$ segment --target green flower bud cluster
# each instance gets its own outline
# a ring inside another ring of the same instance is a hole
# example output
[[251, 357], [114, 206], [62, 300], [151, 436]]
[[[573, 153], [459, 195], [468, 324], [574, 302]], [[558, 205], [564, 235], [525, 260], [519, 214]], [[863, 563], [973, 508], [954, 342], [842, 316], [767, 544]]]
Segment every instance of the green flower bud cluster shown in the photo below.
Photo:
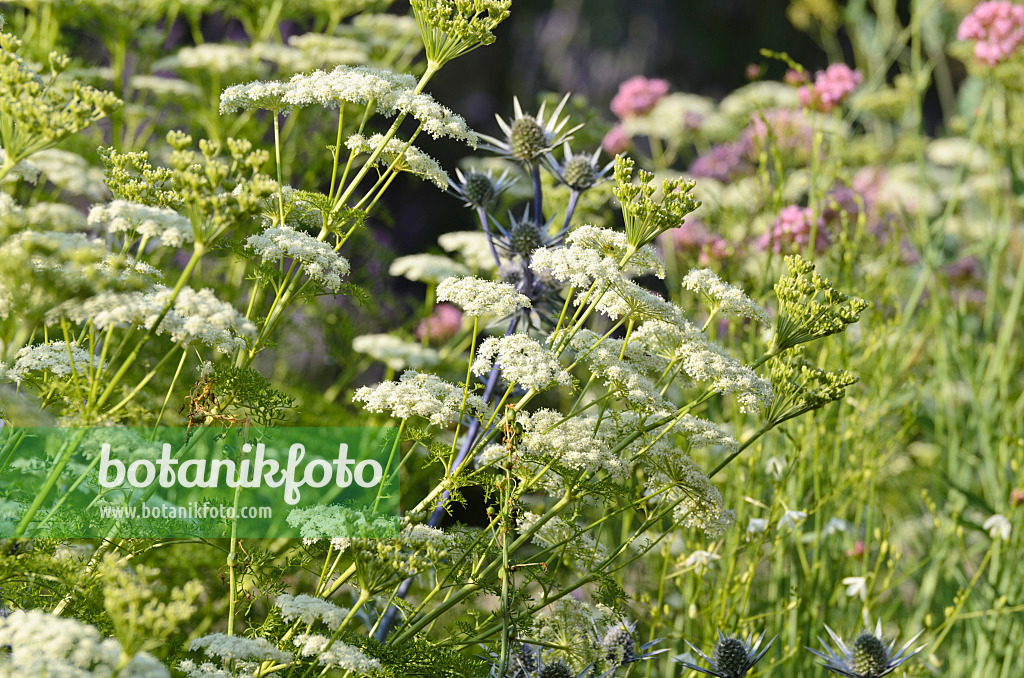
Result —
[[779, 303], [779, 313], [776, 320], [773, 352], [777, 353], [806, 342], [841, 332], [850, 324], [858, 321], [862, 311], [868, 307], [868, 302], [857, 297], [851, 297], [837, 290], [831, 281], [816, 272], [813, 265], [798, 255], [792, 255], [785, 258], [788, 274], [781, 277], [775, 285], [775, 290]]
[[774, 394], [774, 398], [766, 416], [767, 422], [772, 426], [843, 398], [847, 388], [858, 381], [857, 377], [845, 370], [831, 372], [813, 366], [798, 350], [776, 358], [771, 361], [769, 368]]
[[265, 150], [253, 150], [251, 141], [228, 139], [226, 143], [230, 160], [222, 156], [222, 147], [217, 143], [206, 140], [199, 141], [199, 153], [192, 149], [192, 137], [176, 130], [167, 134], [167, 141], [172, 149], [169, 160], [170, 168], [153, 168], [146, 153], [121, 153], [108, 148], [101, 151], [106, 170], [106, 181], [115, 197], [139, 203], [175, 209], [189, 217], [197, 231], [197, 242], [208, 245], [234, 226], [260, 216], [266, 200], [277, 192], [277, 182], [259, 171], [270, 155]]
[[73, 81], [66, 88], [56, 85], [56, 78], [69, 62], [68, 57], [55, 53], [49, 55], [50, 78], [47, 82], [17, 54], [22, 44], [15, 36], [0, 33], [0, 143], [5, 151], [5, 160], [0, 175], [5, 174], [18, 162], [36, 152], [53, 146], [65, 138], [82, 130], [121, 107], [123, 102], [113, 94]]
[[695, 181], [682, 179], [667, 179], [662, 182], [660, 199], [655, 198], [658, 187], [652, 184], [654, 174], [643, 170], [638, 171], [639, 184], [633, 182], [634, 161], [618, 155], [615, 160], [614, 171], [615, 187], [611, 190], [621, 204], [628, 241], [635, 249], [653, 241], [657, 236], [671, 228], [681, 226], [685, 216], [698, 208], [702, 204], [689, 193], [695, 186]]
[[411, 0], [412, 8], [418, 23], [429, 65], [434, 69], [482, 45], [488, 45], [496, 41], [492, 30], [509, 16], [511, 0]]

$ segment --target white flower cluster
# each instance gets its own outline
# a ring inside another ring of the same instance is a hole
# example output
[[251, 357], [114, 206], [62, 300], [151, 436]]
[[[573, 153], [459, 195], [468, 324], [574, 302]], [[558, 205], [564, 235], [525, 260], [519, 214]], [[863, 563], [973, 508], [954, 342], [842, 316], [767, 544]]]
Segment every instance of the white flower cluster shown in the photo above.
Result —
[[20, 349], [15, 356], [12, 367], [6, 369], [5, 379], [19, 384], [30, 372], [47, 372], [60, 376], [68, 376], [74, 371], [82, 375], [92, 368], [100, 367], [98, 358], [76, 344], [69, 345], [63, 341], [47, 343], [27, 346]]
[[[463, 388], [442, 379], [435, 375], [408, 370], [403, 373], [398, 381], [383, 382], [373, 387], [361, 387], [354, 396], [352, 400], [364, 403], [364, 409], [373, 412], [390, 412], [395, 418], [406, 419], [415, 415], [429, 419], [435, 426], [444, 427], [457, 421], [462, 410]], [[468, 393], [466, 397], [465, 413], [483, 418], [489, 411], [486, 402], [478, 394]]]
[[652, 273], [661, 278], [666, 277], [664, 264], [650, 244], [637, 249], [630, 246], [626, 233], [589, 225], [580, 225], [565, 237], [567, 244], [594, 250], [619, 263], [628, 256], [624, 269], [639, 275]]
[[521, 308], [531, 308], [531, 302], [525, 295], [518, 293], [512, 285], [502, 282], [488, 281], [473, 277], [452, 277], [444, 280], [437, 286], [436, 295], [438, 301], [449, 301], [461, 307], [467, 315], [474, 316], [492, 315], [502, 317], [509, 315]]
[[320, 620], [329, 628], [333, 630], [338, 628], [350, 612], [349, 608], [343, 608], [323, 599], [303, 594], [296, 596], [281, 594], [275, 599], [275, 606], [279, 609], [283, 620], [289, 622], [296, 620], [303, 624], [308, 625]]
[[357, 648], [336, 640], [332, 643], [330, 638], [324, 636], [311, 634], [298, 634], [293, 641], [299, 650], [299, 654], [305, 657], [316, 657], [318, 663], [327, 666], [336, 666], [344, 670], [360, 674], [368, 674], [373, 671], [378, 671], [383, 668], [381, 663], [377, 660], [367, 656]]
[[83, 624], [77, 620], [61, 618], [42, 611], [27, 611], [17, 610], [0, 619], [0, 645], [4, 650], [0, 655], [0, 675], [13, 677], [44, 676], [58, 677], [99, 676], [117, 676], [121, 678], [169, 678], [168, 670], [147, 652], [139, 652], [128, 659], [118, 640], [111, 638], [103, 638], [95, 627]]
[[[197, 292], [189, 287], [183, 287], [175, 300], [172, 311], [166, 314], [156, 333], [168, 332], [174, 342], [186, 345], [196, 342], [213, 347], [224, 354], [246, 346], [246, 340], [255, 340], [256, 329], [253, 323], [239, 313], [230, 303], [217, 299], [212, 289], [204, 289]], [[156, 308], [163, 309], [169, 300], [172, 290], [164, 288], [153, 295]], [[147, 319], [146, 328], [150, 327], [156, 318], [150, 315]]]
[[[555, 516], [539, 528], [532, 538], [533, 542], [545, 548], [564, 548], [568, 558], [577, 562], [588, 564], [605, 560], [609, 554], [607, 547], [597, 542], [578, 525], [567, 522], [559, 517]], [[524, 510], [518, 521], [518, 528], [520, 532], [525, 532], [532, 528], [541, 517], [537, 514]]]
[[130, 77], [130, 85], [132, 90], [147, 92], [160, 96], [165, 96], [169, 98], [197, 100], [202, 96], [202, 90], [194, 84], [185, 80], [174, 77], [166, 77], [144, 74], [137, 74]]
[[683, 369], [692, 379], [699, 382], [710, 381], [714, 390], [723, 395], [736, 394], [742, 411], [757, 411], [770, 406], [774, 396], [770, 381], [758, 376], [754, 371], [732, 356], [722, 347], [712, 342], [694, 325], [684, 320], [679, 324], [660, 321], [648, 321], [634, 331], [630, 341], [639, 342], [658, 355], [673, 361], [680, 361]]
[[27, 222], [44, 231], [57, 231], [68, 232], [83, 231], [88, 228], [88, 223], [85, 215], [72, 205], [54, 202], [40, 202], [29, 206], [23, 211]]
[[595, 281], [610, 283], [619, 281], [623, 279], [616, 260], [590, 248], [571, 245], [567, 247], [552, 248], [542, 247], [534, 251], [531, 260], [531, 268], [538, 273], [550, 272], [551, 276], [562, 282], [568, 282], [577, 289], [586, 289]]
[[326, 537], [330, 539], [331, 547], [339, 551], [344, 551], [351, 543], [353, 539], [364, 538], [387, 538], [398, 536], [398, 517], [377, 514], [367, 511], [353, 510], [344, 506], [319, 504], [302, 509], [294, 509], [286, 516], [286, 521], [289, 525], [298, 529], [304, 544], [309, 545], [315, 544]]
[[104, 172], [102, 168], [93, 166], [84, 158], [74, 153], [59, 149], [52, 148], [39, 151], [30, 156], [31, 165], [39, 171], [49, 181], [67, 193], [83, 196], [96, 200], [105, 199], [109, 193], [104, 181]]
[[201, 651], [209, 657], [247, 661], [268, 661], [287, 662], [292, 659], [291, 655], [277, 648], [265, 638], [248, 638], [220, 633], [213, 633], [192, 640], [189, 644], [189, 651]]
[[290, 37], [288, 43], [290, 50], [285, 58], [276, 61], [282, 68], [295, 72], [306, 71], [321, 67], [340, 64], [363, 64], [367, 59], [365, 48], [360, 42], [351, 38], [311, 32]]
[[515, 333], [503, 337], [489, 337], [482, 342], [478, 349], [471, 369], [473, 374], [480, 376], [488, 374], [496, 360], [502, 371], [502, 376], [508, 383], [539, 391], [549, 388], [556, 383], [571, 387], [572, 379], [569, 373], [562, 369], [555, 354], [524, 333]]
[[411, 342], [389, 334], [369, 334], [355, 337], [352, 341], [352, 349], [358, 353], [365, 354], [397, 371], [409, 367], [415, 369], [437, 365], [441, 361], [438, 352], [434, 349], [416, 342]]
[[372, 154], [383, 145], [385, 146], [376, 161], [378, 165], [388, 166], [395, 164], [395, 171], [406, 171], [429, 180], [444, 191], [450, 184], [449, 176], [434, 159], [422, 151], [397, 137], [393, 137], [384, 144], [385, 136], [378, 133], [368, 138], [358, 134], [353, 134], [346, 141], [346, 147], [355, 153]]
[[260, 666], [258, 662], [235, 662], [233, 671], [228, 671], [210, 662], [203, 662], [198, 664], [192, 660], [185, 659], [178, 664], [177, 669], [189, 678], [257, 678]]
[[648, 493], [654, 494], [666, 486], [671, 487], [666, 499], [680, 502], [673, 511], [674, 518], [683, 526], [700, 528], [710, 540], [721, 535], [734, 520], [734, 512], [724, 509], [722, 495], [699, 466], [686, 453], [667, 444], [658, 444], [642, 457], [647, 476], [646, 485]]
[[179, 68], [210, 73], [225, 73], [232, 71], [247, 69], [253, 69], [258, 67], [258, 56], [251, 50], [238, 44], [209, 42], [200, 45], [183, 47], [172, 57], [158, 61], [154, 68]]
[[458, 253], [469, 266], [475, 269], [493, 270], [497, 267], [493, 256], [490, 251], [486, 234], [479, 231], [458, 231], [446, 233], [438, 237], [438, 245], [447, 252]]
[[301, 263], [305, 272], [314, 280], [333, 292], [337, 293], [342, 287], [342, 278], [350, 272], [349, 262], [343, 257], [337, 254], [329, 244], [286, 226], [276, 226], [267, 229], [261, 234], [248, 237], [245, 247], [253, 251], [264, 261], [277, 261], [289, 257]]
[[615, 434], [611, 418], [602, 419], [600, 423], [596, 417], [578, 416], [562, 421], [563, 415], [553, 410], [542, 409], [525, 416], [521, 412], [516, 419], [523, 427], [522, 449], [531, 454], [546, 458], [554, 458], [560, 465], [585, 473], [605, 472], [615, 480], [623, 480], [628, 476], [629, 468], [627, 463], [611, 452], [609, 441]]
[[[678, 323], [684, 322], [683, 313], [677, 306], [630, 280], [620, 278], [609, 283], [597, 299], [596, 310], [614, 320], [626, 317], [639, 321], [654, 319]], [[586, 296], [582, 289], [575, 297], [574, 302], [577, 306], [581, 304]]]
[[604, 380], [609, 387], [618, 392], [634, 406], [646, 411], [663, 410], [675, 410], [674, 406], [663, 397], [648, 375], [660, 375], [668, 368], [669, 362], [645, 349], [639, 342], [630, 342], [624, 346], [622, 340], [602, 338], [589, 330], [581, 330], [571, 339], [570, 346], [595, 375]]
[[412, 116], [422, 124], [422, 128], [433, 138], [449, 137], [464, 142], [475, 149], [479, 140], [475, 132], [469, 128], [465, 120], [437, 102], [429, 94], [407, 91], [398, 91], [379, 102], [378, 107], [384, 110], [391, 115], [402, 113]]
[[394, 260], [389, 269], [389, 274], [393, 276], [401, 276], [413, 281], [436, 284], [445, 278], [470, 275], [470, 271], [468, 267], [447, 257], [424, 253], [399, 257]]
[[752, 300], [741, 290], [728, 283], [723, 281], [710, 269], [694, 269], [685, 276], [682, 283], [685, 288], [698, 293], [715, 309], [732, 316], [751, 318], [765, 325], [770, 325], [770, 320], [767, 312], [763, 307]]
[[292, 104], [285, 102], [286, 95], [290, 90], [288, 84], [277, 81], [261, 81], [257, 80], [244, 84], [238, 84], [225, 88], [221, 93], [219, 110], [222, 115], [241, 110], [249, 111], [254, 110], [266, 110], [274, 112], [286, 112], [292, 108]]
[[95, 205], [89, 212], [88, 223], [93, 226], [106, 225], [107, 232], [112, 234], [116, 233], [137, 234], [149, 239], [156, 240], [163, 246], [178, 247], [194, 240], [194, 233], [190, 221], [171, 209], [155, 207], [122, 200], [116, 200], [106, 204]]

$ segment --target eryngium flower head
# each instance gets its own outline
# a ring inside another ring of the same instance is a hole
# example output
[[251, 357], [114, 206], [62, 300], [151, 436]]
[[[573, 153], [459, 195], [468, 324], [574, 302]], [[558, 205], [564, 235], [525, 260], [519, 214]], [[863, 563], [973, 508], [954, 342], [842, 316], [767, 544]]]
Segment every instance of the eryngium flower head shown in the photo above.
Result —
[[881, 620], [877, 620], [875, 633], [865, 630], [848, 646], [833, 630], [826, 625], [826, 630], [835, 643], [838, 652], [833, 651], [823, 639], [817, 638], [825, 648], [825, 653], [808, 648], [812, 653], [825, 661], [822, 665], [828, 670], [849, 678], [879, 678], [892, 672], [913, 656], [923, 650], [925, 645], [908, 652], [909, 648], [924, 631], [919, 632], [897, 651], [893, 652], [896, 641], [896, 637], [886, 643], [882, 633]]
[[567, 664], [560, 660], [546, 664], [537, 674], [538, 678], [574, 678], [573, 672]]
[[704, 674], [721, 678], [742, 678], [764, 655], [774, 642], [775, 638], [771, 639], [762, 651], [758, 652], [758, 648], [763, 640], [764, 632], [752, 642], [744, 641], [737, 637], [727, 637], [719, 629], [718, 634], [719, 638], [713, 650], [713, 660], [687, 641], [688, 645], [702, 658], [710, 664], [711, 669], [705, 669], [684, 661], [680, 662], [686, 667]]
[[465, 174], [459, 169], [455, 169], [459, 181], [449, 186], [449, 192], [464, 200], [467, 207], [476, 208], [485, 207], [516, 182], [516, 178], [510, 178], [507, 169], [496, 180], [489, 170], [485, 173], [475, 170], [470, 170]]
[[606, 659], [614, 665], [619, 666], [632, 662], [636, 659], [635, 643], [633, 635], [635, 625], [619, 623], [609, 628], [603, 639], [602, 644]]
[[479, 135], [485, 142], [482, 147], [505, 157], [533, 167], [555, 147], [571, 139], [571, 134], [583, 126], [581, 125], [566, 129], [570, 118], [560, 116], [569, 97], [567, 93], [549, 116], [545, 118], [546, 102], [542, 104], [536, 116], [524, 114], [518, 98], [514, 98], [514, 116], [510, 124], [497, 115], [496, 119], [506, 138], [500, 139], [486, 135]]
[[601, 150], [597, 149], [592, 155], [578, 154], [573, 153], [568, 143], [564, 143], [564, 160], [560, 163], [556, 162], [549, 155], [544, 157], [545, 166], [557, 179], [574, 191], [581, 192], [608, 180], [608, 173], [615, 161], [612, 161], [602, 167], [597, 163]]

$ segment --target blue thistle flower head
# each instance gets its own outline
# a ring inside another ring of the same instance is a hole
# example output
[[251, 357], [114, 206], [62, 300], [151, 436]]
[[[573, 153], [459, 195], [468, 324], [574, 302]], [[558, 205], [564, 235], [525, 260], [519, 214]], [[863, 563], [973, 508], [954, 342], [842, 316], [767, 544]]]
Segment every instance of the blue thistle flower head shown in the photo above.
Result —
[[880, 678], [892, 672], [924, 648], [924, 644], [911, 651], [910, 647], [924, 631], [919, 632], [895, 652], [896, 637], [886, 643], [882, 633], [881, 620], [877, 620], [874, 634], [866, 629], [847, 645], [839, 635], [826, 625], [825, 628], [835, 645], [835, 650], [819, 637], [819, 642], [824, 646], [824, 653], [807, 647], [812, 653], [825, 661], [821, 665], [832, 672], [850, 678]]

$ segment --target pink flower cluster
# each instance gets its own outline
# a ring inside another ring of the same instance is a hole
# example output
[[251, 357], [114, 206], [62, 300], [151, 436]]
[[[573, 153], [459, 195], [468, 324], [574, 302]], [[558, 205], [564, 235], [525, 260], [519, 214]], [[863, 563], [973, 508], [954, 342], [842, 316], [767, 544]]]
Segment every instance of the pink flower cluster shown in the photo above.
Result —
[[669, 82], [662, 79], [649, 79], [642, 76], [636, 76], [621, 83], [617, 92], [610, 105], [612, 112], [621, 119], [640, 116], [651, 111], [658, 101], [669, 92]]
[[629, 149], [631, 145], [631, 140], [621, 124], [616, 124], [604, 137], [602, 141], [602, 147], [609, 155], [614, 156], [623, 153]]
[[862, 79], [862, 74], [842, 63], [835, 63], [828, 66], [826, 70], [816, 72], [814, 84], [800, 87], [799, 94], [801, 103], [804, 107], [823, 112], [829, 112], [841, 103], [860, 83]]
[[958, 40], [976, 40], [974, 56], [990, 66], [994, 66], [1010, 57], [1024, 41], [1024, 6], [1005, 1], [980, 2], [964, 19], [960, 25], [957, 34]]
[[[764, 234], [759, 238], [758, 245], [760, 249], [780, 253], [794, 246], [801, 249], [807, 246], [810, 242], [813, 223], [813, 211], [809, 208], [802, 208], [795, 205], [791, 205], [784, 208], [780, 213], [771, 231]], [[824, 229], [824, 220], [819, 218], [817, 222], [817, 231], [815, 237], [815, 249], [821, 253], [827, 246], [827, 238]]]
[[442, 303], [437, 305], [430, 316], [421, 320], [416, 329], [415, 336], [421, 340], [425, 339], [441, 342], [446, 341], [458, 333], [462, 326], [463, 314], [457, 307], [449, 303]]

